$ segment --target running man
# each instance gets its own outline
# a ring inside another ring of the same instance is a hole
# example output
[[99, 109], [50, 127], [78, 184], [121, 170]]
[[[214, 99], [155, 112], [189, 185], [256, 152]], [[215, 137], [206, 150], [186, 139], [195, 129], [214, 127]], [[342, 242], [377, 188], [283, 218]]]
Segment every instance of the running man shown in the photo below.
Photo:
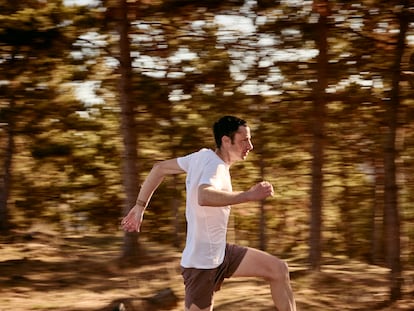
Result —
[[181, 264], [185, 287], [185, 311], [206, 311], [213, 310], [213, 302], [214, 292], [219, 290], [221, 285], [225, 278], [236, 277], [259, 277], [268, 281], [270, 286], [272, 298], [277, 311], [296, 311], [296, 305], [290, 284], [288, 266], [284, 261], [265, 252], [252, 248], [229, 244], [226, 241], [227, 227], [231, 206], [246, 202], [259, 201], [273, 195], [273, 187], [269, 182], [263, 181], [256, 184], [246, 191], [233, 191], [229, 169], [234, 162], [245, 160], [252, 147], [250, 129], [245, 120], [232, 116], [225, 116], [214, 123], [213, 130], [216, 146], [215, 150], [203, 149], [185, 156], [159, 162], [155, 164], [142, 185], [136, 203], [122, 222], [122, 228], [128, 232], [139, 231], [143, 218], [144, 212], [154, 192], [167, 175], [186, 173], [186, 211], [187, 229], [186, 244], [182, 254]]

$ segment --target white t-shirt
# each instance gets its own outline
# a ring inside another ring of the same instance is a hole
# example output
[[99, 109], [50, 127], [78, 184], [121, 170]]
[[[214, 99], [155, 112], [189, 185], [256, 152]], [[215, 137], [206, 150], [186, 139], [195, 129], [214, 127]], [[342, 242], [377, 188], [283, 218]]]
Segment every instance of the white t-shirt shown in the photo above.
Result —
[[208, 149], [201, 149], [200, 151], [178, 158], [178, 165], [187, 173], [186, 182], [186, 189], [187, 193], [186, 204], [187, 233], [186, 244], [182, 256], [181, 265], [186, 268], [191, 268], [208, 269], [215, 268], [223, 262], [225, 252], [227, 228], [230, 211], [230, 206], [216, 207], [198, 205], [198, 187], [203, 184], [208, 184], [219, 190], [232, 191], [231, 179], [228, 165], [212, 150]]

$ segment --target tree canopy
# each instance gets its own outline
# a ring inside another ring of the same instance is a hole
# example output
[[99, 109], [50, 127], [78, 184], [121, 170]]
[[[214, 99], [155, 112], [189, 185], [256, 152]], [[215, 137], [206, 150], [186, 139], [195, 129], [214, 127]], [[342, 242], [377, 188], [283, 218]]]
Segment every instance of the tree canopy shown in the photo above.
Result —
[[[245, 118], [252, 128], [254, 151], [246, 162], [238, 164], [232, 171], [233, 187], [241, 190], [262, 179], [270, 180], [276, 191], [275, 197], [257, 205], [244, 205], [233, 209], [234, 240], [276, 253], [309, 254], [310, 265], [317, 268], [329, 254], [339, 254], [388, 266], [395, 272], [394, 279], [400, 279], [401, 265], [413, 265], [413, 210], [414, 106], [413, 96], [414, 76], [414, 17], [412, 4], [409, 0], [377, 1], [187, 1], [183, 0], [135, 1], [96, 1], [80, 6], [70, 1], [0, 1], [0, 158], [2, 166], [0, 184], [0, 229], [25, 228], [39, 221], [51, 222], [65, 232], [91, 230], [118, 230], [119, 219], [129, 207], [127, 197], [132, 198], [155, 161], [184, 155], [203, 147], [215, 148], [211, 133], [211, 124], [223, 114], [233, 114]], [[153, 198], [144, 227], [145, 234], [150, 238], [181, 247], [185, 231], [183, 176], [166, 180]], [[133, 152], [136, 168], [124, 165]], [[121, 116], [127, 117], [130, 127], [125, 128]], [[127, 173], [137, 180], [125, 183]]]

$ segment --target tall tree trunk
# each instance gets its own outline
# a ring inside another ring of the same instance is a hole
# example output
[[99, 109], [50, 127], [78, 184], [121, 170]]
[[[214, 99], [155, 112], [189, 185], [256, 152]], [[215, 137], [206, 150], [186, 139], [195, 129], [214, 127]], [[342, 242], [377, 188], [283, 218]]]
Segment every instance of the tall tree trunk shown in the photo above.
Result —
[[[5, 114], [6, 121], [7, 125], [4, 132], [5, 133], [4, 154], [0, 155], [3, 161], [2, 163], [3, 169], [0, 175], [0, 232], [6, 233], [10, 230], [9, 209], [8, 203], [12, 179], [12, 166], [15, 149], [15, 115], [14, 117], [15, 103], [14, 89], [11, 85], [11, 94], [9, 94], [9, 105]], [[18, 51], [14, 50], [11, 56], [11, 64], [12, 68], [15, 60], [15, 54], [16, 56]], [[13, 80], [12, 75], [7, 79]]]
[[390, 100], [386, 105], [386, 120], [387, 132], [385, 136], [384, 149], [385, 186], [384, 193], [385, 208], [384, 213], [386, 245], [386, 258], [388, 266], [390, 269], [390, 298], [392, 302], [401, 298], [401, 292], [402, 280], [401, 275], [402, 271], [400, 255], [400, 223], [397, 197], [398, 193], [396, 178], [396, 139], [398, 124], [398, 113], [400, 101], [399, 97], [400, 95], [401, 63], [405, 47], [405, 38], [409, 22], [408, 13], [408, 0], [402, 1], [403, 7], [400, 16], [400, 31], [398, 37], [394, 64], [392, 70], [392, 86]]
[[325, 93], [327, 85], [327, 67], [328, 63], [327, 56], [327, 27], [328, 3], [324, 0], [314, 1], [314, 9], [319, 15], [319, 20], [315, 32], [317, 45], [319, 52], [317, 59], [317, 83], [314, 90], [313, 112], [312, 123], [313, 140], [312, 155], [312, 174], [311, 197], [310, 241], [310, 249], [309, 260], [312, 269], [319, 270], [321, 262], [322, 242], [321, 234], [322, 222], [322, 206], [323, 200], [322, 196], [323, 180], [323, 175], [322, 170], [324, 158], [323, 159], [324, 141], [325, 108], [326, 104]]
[[384, 263], [384, 196], [384, 161], [374, 154], [373, 161], [372, 161], [374, 168], [374, 176], [373, 197], [374, 199], [372, 211], [372, 231], [371, 254], [371, 263], [379, 265]]
[[352, 243], [353, 239], [352, 240], [353, 233], [351, 229], [352, 220], [350, 214], [351, 209], [349, 200], [350, 194], [350, 188], [348, 180], [349, 179], [348, 172], [348, 165], [344, 156], [342, 156], [341, 171], [340, 169], [339, 177], [342, 181], [343, 189], [341, 195], [341, 199], [338, 204], [340, 209], [341, 231], [343, 232], [343, 236], [345, 241], [345, 249], [347, 257], [352, 257], [354, 254], [354, 248]]
[[[131, 98], [132, 82], [132, 64], [130, 53], [130, 44], [129, 33], [130, 23], [128, 19], [128, 7], [127, 0], [119, 0], [119, 17], [117, 21], [118, 30], [120, 38], [119, 44], [120, 52], [120, 76], [119, 91], [121, 111], [121, 133], [123, 140], [122, 175], [123, 183], [126, 195], [125, 203], [123, 212], [125, 215], [134, 204], [137, 196], [138, 190], [137, 148], [137, 138], [135, 122], [135, 110], [133, 102]], [[138, 257], [139, 253], [138, 233], [125, 233], [124, 238], [123, 252], [122, 257], [132, 259]]]
[[[174, 230], [174, 235], [173, 246], [177, 248], [180, 248], [182, 243], [181, 242], [180, 232], [181, 232], [181, 224], [179, 211], [180, 205], [180, 201], [178, 193], [178, 179], [177, 175], [174, 174], [172, 177], [172, 186], [174, 190], [174, 196], [171, 201], [171, 205], [172, 215], [171, 219]], [[176, 148], [173, 148], [172, 158], [176, 158], [177, 156]], [[173, 140], [172, 133], [171, 134], [170, 139]]]
[[12, 113], [13, 113], [14, 99], [10, 97], [9, 113], [7, 113], [8, 118], [7, 121], [7, 126], [5, 130], [5, 138], [4, 136], [5, 143], [4, 154], [1, 156], [3, 160], [2, 163], [3, 169], [0, 178], [0, 232], [7, 233], [10, 228], [8, 202], [11, 184], [11, 172], [12, 162], [14, 151], [14, 135], [13, 131], [14, 125]]
[[[266, 217], [265, 202], [263, 199], [260, 203], [260, 215], [259, 226], [260, 234], [259, 232], [260, 249], [264, 251], [266, 251], [267, 247], [266, 230], [267, 226]], [[261, 179], [265, 181], [265, 176], [264, 168], [265, 170], [265, 165], [263, 157], [263, 153], [259, 149], [259, 159], [260, 171]], [[262, 149], [262, 145], [260, 143], [260, 149]]]
[[[259, 201], [259, 249], [265, 251], [267, 248], [266, 230], [267, 228], [266, 215], [265, 204], [265, 200]], [[255, 152], [258, 156], [257, 164], [259, 168], [260, 174], [260, 180], [265, 180], [265, 165], [266, 165], [264, 157], [265, 157], [264, 152], [265, 147], [264, 147], [266, 143], [262, 137], [258, 135], [256, 139], [254, 144]], [[259, 117], [258, 120], [259, 126], [256, 132], [263, 134], [265, 130], [265, 126], [263, 125], [266, 121]], [[255, 100], [258, 108], [262, 104], [261, 97], [256, 95]], [[254, 113], [251, 114], [254, 115]]]

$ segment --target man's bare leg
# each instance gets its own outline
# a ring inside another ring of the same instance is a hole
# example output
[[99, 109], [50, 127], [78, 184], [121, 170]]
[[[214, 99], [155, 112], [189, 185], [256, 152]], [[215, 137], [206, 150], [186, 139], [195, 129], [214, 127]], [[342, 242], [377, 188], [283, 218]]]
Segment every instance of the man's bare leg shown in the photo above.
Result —
[[278, 258], [262, 251], [251, 248], [249, 248], [238, 268], [232, 276], [233, 277], [260, 277], [265, 279], [270, 283], [271, 293], [274, 304], [278, 311], [296, 311], [296, 305], [291, 288], [288, 267], [286, 263]]

